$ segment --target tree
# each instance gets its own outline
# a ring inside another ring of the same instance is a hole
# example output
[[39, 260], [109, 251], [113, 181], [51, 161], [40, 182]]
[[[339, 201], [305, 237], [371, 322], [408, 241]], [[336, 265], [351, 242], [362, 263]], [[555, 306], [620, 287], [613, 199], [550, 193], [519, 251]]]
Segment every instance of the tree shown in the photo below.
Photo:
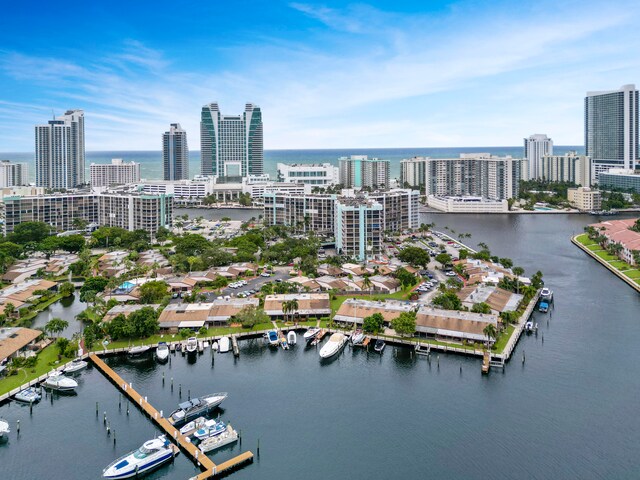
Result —
[[192, 333], [191, 329], [183, 328], [179, 330], [179, 334], [182, 339], [185, 339], [189, 337]]
[[103, 292], [109, 282], [107, 278], [101, 277], [91, 277], [86, 279], [80, 290], [80, 301], [87, 301], [87, 296], [93, 293], [94, 296], [99, 293]]
[[145, 283], [140, 286], [140, 303], [151, 304], [158, 303], [162, 302], [163, 298], [168, 295], [168, 290], [169, 286], [166, 282], [157, 280], [153, 280]]
[[495, 326], [492, 324], [489, 324], [483, 328], [483, 333], [487, 336], [488, 342], [486, 343], [491, 344], [491, 340], [496, 338], [497, 334]]
[[64, 297], [69, 297], [73, 295], [75, 291], [75, 287], [72, 283], [68, 282], [63, 282], [58, 289], [59, 293]]
[[409, 312], [403, 312], [396, 318], [391, 321], [391, 326], [396, 332], [398, 334], [402, 336], [407, 335], [411, 335], [415, 333], [416, 327], [416, 311], [411, 311]]
[[71, 341], [66, 338], [62, 337], [57, 339], [56, 344], [59, 350], [59, 354], [60, 356], [64, 356], [68, 347]]
[[16, 308], [14, 304], [10, 302], [9, 302], [5, 304], [4, 313], [7, 317], [12, 317], [14, 314], [16, 310]]
[[23, 245], [32, 242], [39, 243], [47, 237], [51, 235], [51, 227], [47, 224], [43, 222], [24, 222], [17, 225], [12, 233], [7, 236], [8, 240], [17, 244]]
[[430, 256], [428, 252], [424, 249], [417, 247], [410, 246], [404, 248], [399, 252], [397, 256], [400, 260], [413, 266], [418, 267], [427, 268], [430, 261]]
[[508, 310], [500, 313], [500, 317], [504, 325], [507, 326], [516, 322], [518, 317], [516, 312], [514, 311], [508, 311]]
[[139, 338], [144, 338], [152, 335], [158, 332], [159, 328], [158, 317], [158, 313], [153, 307], [143, 307], [142, 309], [132, 312], [127, 319], [129, 326], [131, 336]]
[[81, 230], [85, 230], [89, 223], [88, 220], [82, 218], [76, 217], [72, 219], [72, 225], [74, 229]]
[[68, 321], [62, 319], [57, 317], [55, 317], [47, 322], [44, 327], [45, 332], [51, 333], [55, 335], [55, 336], [65, 330], [69, 325]]
[[187, 255], [187, 257], [200, 255], [212, 247], [212, 244], [205, 238], [201, 235], [195, 234], [188, 234], [182, 237], [174, 239], [175, 250], [177, 254]]
[[369, 291], [369, 295], [371, 295], [371, 290], [373, 286], [373, 284], [371, 280], [369, 275], [364, 275], [363, 278], [362, 285], [363, 289], [367, 290]]
[[363, 331], [369, 333], [373, 333], [373, 334], [377, 333], [381, 331], [384, 325], [384, 316], [380, 313], [374, 313], [374, 314], [363, 319]]
[[403, 267], [401, 267], [396, 270], [394, 274], [396, 278], [401, 284], [405, 288], [410, 287], [416, 284], [417, 280], [416, 276], [409, 272]]
[[243, 328], [252, 329], [257, 325], [266, 323], [270, 320], [268, 316], [263, 309], [257, 307], [253, 305], [249, 305], [244, 307], [236, 314], [235, 319], [237, 322], [241, 323]]
[[507, 258], [501, 258], [500, 257], [499, 262], [504, 268], [508, 269], [512, 267], [513, 266], [513, 262], [511, 259]]
[[519, 280], [522, 275], [524, 274], [525, 270], [521, 267], [513, 267], [512, 271], [516, 277], [516, 285], [517, 293], [519, 293], [520, 288], [519, 284]]
[[462, 306], [462, 302], [457, 296], [455, 292], [451, 291], [446, 291], [435, 297], [432, 301], [434, 305], [439, 306], [443, 309], [448, 310], [461, 310]]
[[492, 313], [491, 312], [491, 308], [487, 303], [483, 302], [478, 302], [480, 303], [475, 303], [472, 307], [471, 311], [475, 313], [488, 314]]
[[448, 264], [451, 263], [452, 259], [451, 255], [450, 255], [446, 253], [439, 253], [435, 258], [435, 260], [441, 264], [443, 266]]

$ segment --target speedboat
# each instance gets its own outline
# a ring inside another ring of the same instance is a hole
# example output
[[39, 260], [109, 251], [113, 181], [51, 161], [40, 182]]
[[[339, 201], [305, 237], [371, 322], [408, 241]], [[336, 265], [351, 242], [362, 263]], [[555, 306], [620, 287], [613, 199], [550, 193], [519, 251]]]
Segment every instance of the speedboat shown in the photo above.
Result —
[[173, 459], [179, 450], [168, 441], [164, 435], [150, 440], [146, 441], [141, 447], [114, 461], [103, 470], [103, 477], [110, 479], [121, 479], [135, 477], [150, 471]]
[[186, 347], [186, 351], [187, 353], [192, 355], [196, 353], [197, 353], [198, 345], [197, 339], [195, 337], [191, 337], [187, 339]]
[[270, 346], [275, 346], [276, 348], [279, 344], [279, 339], [278, 332], [275, 330], [271, 330], [267, 332], [266, 337]]
[[78, 358], [69, 363], [63, 370], [64, 375], [65, 374], [73, 374], [78, 373], [83, 370], [87, 368], [88, 364], [87, 362], [82, 360]]
[[169, 353], [169, 348], [166, 342], [159, 342], [155, 352], [157, 357], [158, 361], [165, 361], [168, 359]]
[[51, 373], [43, 382], [43, 386], [50, 389], [60, 391], [73, 391], [79, 385], [76, 381], [63, 375], [63, 373], [55, 371]]
[[346, 344], [347, 338], [344, 334], [338, 332], [331, 335], [331, 336], [325, 345], [321, 348], [319, 353], [320, 357], [324, 359], [329, 358], [338, 353], [344, 346]]
[[219, 353], [226, 353], [230, 351], [231, 347], [231, 343], [229, 337], [222, 337], [219, 342]]
[[549, 309], [549, 303], [545, 300], [544, 300], [540, 302], [538, 310], [542, 313], [547, 313]]
[[288, 332], [287, 336], [287, 340], [290, 346], [291, 345], [295, 345], [297, 342], [297, 336], [295, 331], [292, 330]]
[[0, 439], [4, 438], [6, 435], [7, 437], [10, 432], [10, 430], [9, 423], [5, 420], [1, 418], [0, 418]]
[[351, 339], [351, 343], [354, 345], [358, 345], [364, 341], [364, 336], [365, 338], [363, 331], [360, 329], [358, 329], [352, 334]]
[[198, 440], [203, 440], [203, 439], [218, 435], [222, 433], [226, 430], [226, 426], [224, 422], [220, 421], [212, 420], [207, 420], [203, 426], [196, 430], [193, 434]]
[[213, 351], [218, 351], [219, 347], [219, 345], [217, 341], [215, 341], [212, 343], [212, 347], [211, 347]]
[[319, 328], [314, 328], [316, 327], [308, 329], [303, 335], [303, 339], [307, 342], [310, 342], [317, 336], [321, 329]]
[[190, 400], [179, 404], [179, 408], [170, 414], [169, 421], [173, 425], [181, 425], [189, 421], [198, 417], [221, 404], [227, 397], [227, 392], [221, 392], [219, 393], [214, 393]]
[[528, 321], [527, 323], [526, 321], [525, 328], [528, 333], [529, 333], [533, 331], [534, 326], [532, 321]]
[[131, 347], [128, 351], [129, 356], [138, 356], [143, 354], [147, 352], [150, 348], [149, 346], [133, 346], [135, 347]]
[[377, 339], [374, 345], [374, 351], [381, 354], [383, 351], [386, 345], [386, 344], [383, 340], [379, 339]]
[[200, 450], [205, 453], [215, 450], [229, 444], [236, 442], [238, 439], [238, 433], [234, 430], [230, 424], [227, 424], [225, 431], [218, 435], [211, 437], [203, 439], [199, 446]]
[[549, 302], [553, 300], [553, 293], [549, 288], [545, 287], [541, 290], [541, 298], [548, 301]]
[[26, 403], [36, 403], [41, 400], [41, 394], [39, 390], [33, 387], [29, 387], [24, 389], [17, 393], [14, 397], [15, 400]]
[[179, 430], [182, 435], [188, 436], [192, 434], [197, 430], [203, 426], [207, 420], [206, 418], [201, 416], [192, 421], [189, 422], [180, 428]]

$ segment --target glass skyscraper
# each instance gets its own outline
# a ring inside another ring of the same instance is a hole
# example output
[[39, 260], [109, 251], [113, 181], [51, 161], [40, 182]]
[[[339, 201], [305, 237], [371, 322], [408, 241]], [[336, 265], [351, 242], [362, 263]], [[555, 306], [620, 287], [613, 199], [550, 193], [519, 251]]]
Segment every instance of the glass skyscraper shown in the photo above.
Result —
[[243, 114], [233, 116], [221, 114], [217, 103], [212, 103], [202, 107], [201, 118], [201, 174], [217, 177], [221, 181], [236, 181], [250, 175], [261, 175], [263, 171], [264, 152], [263, 147], [263, 127], [261, 111], [259, 107], [247, 102]]
[[176, 123], [170, 125], [170, 129], [163, 134], [163, 162], [164, 180], [181, 180], [189, 178], [189, 154], [187, 140], [187, 132], [181, 128], [180, 124]]

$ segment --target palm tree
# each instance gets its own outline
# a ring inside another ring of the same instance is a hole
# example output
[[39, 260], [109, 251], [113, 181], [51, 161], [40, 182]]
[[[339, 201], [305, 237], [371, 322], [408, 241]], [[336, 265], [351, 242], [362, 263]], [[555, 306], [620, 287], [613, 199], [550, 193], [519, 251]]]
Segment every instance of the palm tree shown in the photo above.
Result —
[[69, 323], [65, 320], [55, 317], [47, 322], [44, 327], [44, 331], [55, 334], [59, 334], [69, 326]]
[[487, 343], [490, 348], [491, 340], [491, 339], [495, 339], [497, 334], [495, 326], [492, 324], [488, 324], [485, 328], [484, 326], [483, 333], [487, 336], [488, 340]]
[[516, 277], [517, 294], [518, 292], [519, 294], [519, 277], [523, 275], [524, 273], [524, 269], [521, 267], [513, 267], [512, 271]]
[[371, 290], [373, 286], [372, 281], [371, 283], [370, 276], [368, 275], [364, 275], [363, 278], [362, 285], [365, 290], [369, 290], [369, 295], [371, 295]]
[[15, 306], [13, 303], [9, 302], [5, 305], [4, 312], [7, 317], [12, 317], [16, 310]]
[[293, 298], [295, 299], [293, 299], [289, 301], [289, 310], [292, 314], [293, 313], [294, 320], [296, 320], [296, 315], [298, 308], [299, 310], [299, 305], [297, 299]]

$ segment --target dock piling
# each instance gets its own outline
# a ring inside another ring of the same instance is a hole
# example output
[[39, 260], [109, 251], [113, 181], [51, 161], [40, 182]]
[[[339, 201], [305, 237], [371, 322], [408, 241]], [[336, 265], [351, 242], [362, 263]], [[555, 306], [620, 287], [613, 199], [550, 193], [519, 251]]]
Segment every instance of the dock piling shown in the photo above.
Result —
[[96, 417], [98, 416], [99, 412], [99, 404], [100, 403], [96, 402]]
[[171, 377], [171, 385], [170, 383], [171, 389], [172, 394], [173, 392], [173, 377]]
[[107, 417], [106, 410], [103, 414], [103, 424], [106, 425], [107, 421]]
[[179, 384], [179, 398], [181, 398], [181, 384]]
[[17, 433], [19, 436], [20, 432], [20, 420], [17, 420]]
[[190, 400], [190, 389], [188, 389], [188, 400]]

